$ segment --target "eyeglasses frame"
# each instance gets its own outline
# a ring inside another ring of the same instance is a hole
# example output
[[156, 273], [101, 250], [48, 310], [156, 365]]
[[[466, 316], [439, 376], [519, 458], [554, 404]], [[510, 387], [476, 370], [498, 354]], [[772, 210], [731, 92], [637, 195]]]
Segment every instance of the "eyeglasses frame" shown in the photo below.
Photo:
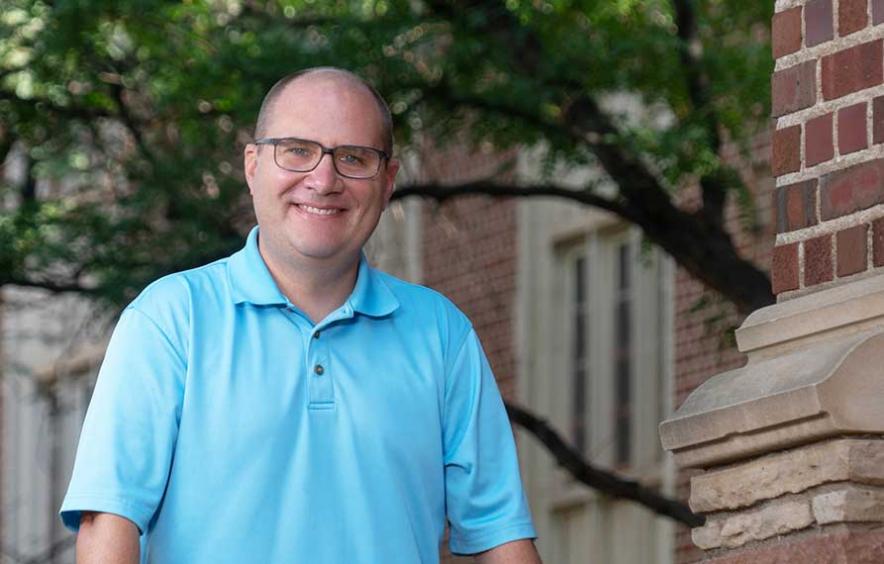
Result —
[[[331, 155], [333, 167], [336, 173], [346, 178], [357, 180], [366, 180], [375, 178], [380, 171], [382, 162], [389, 162], [390, 156], [387, 152], [373, 147], [349, 144], [336, 146], [331, 148], [326, 147], [317, 141], [307, 139], [292, 137], [267, 137], [254, 140], [252, 143], [256, 145], [268, 145], [273, 146], [273, 153], [274, 163], [281, 169], [293, 172], [311, 172], [317, 168], [326, 154]], [[380, 156], [377, 169], [373, 175], [365, 177], [355, 177], [342, 172], [338, 169], [338, 165], [334, 159], [334, 151], [345, 147], [355, 147], [372, 151], [376, 153]], [[304, 170], [296, 170], [284, 167], [279, 164], [277, 157], [277, 148], [279, 144], [286, 141], [298, 141], [317, 144], [321, 150], [320, 157], [312, 168]]]

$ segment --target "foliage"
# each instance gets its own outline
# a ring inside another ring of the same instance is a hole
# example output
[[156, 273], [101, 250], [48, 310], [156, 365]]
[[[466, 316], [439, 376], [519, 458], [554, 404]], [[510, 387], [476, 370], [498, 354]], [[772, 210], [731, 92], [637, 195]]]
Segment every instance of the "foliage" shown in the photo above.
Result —
[[[550, 183], [556, 182], [551, 171], [598, 162], [598, 145], [613, 145], [646, 165], [666, 194], [708, 178], [725, 192], [746, 190], [719, 158], [720, 137], [742, 143], [766, 123], [771, 68], [767, 30], [773, 4], [716, 0], [697, 3], [656, 0], [522, 0], [450, 2], [430, 0], [241, 1], [79, 0], [6, 0], [0, 19], [0, 159], [16, 154], [24, 170], [9, 170], [0, 197], [0, 286], [10, 283], [84, 292], [113, 305], [123, 303], [156, 276], [223, 256], [241, 244], [241, 236], [252, 219], [241, 170], [241, 154], [263, 94], [279, 77], [306, 66], [333, 65], [352, 69], [375, 83], [392, 104], [399, 148], [429, 138], [438, 146], [449, 140], [489, 141], [500, 147], [535, 145], [543, 147]], [[597, 101], [616, 129], [576, 135], [568, 112], [585, 96]], [[679, 21], [678, 5], [688, 8], [695, 24], [690, 35]]]

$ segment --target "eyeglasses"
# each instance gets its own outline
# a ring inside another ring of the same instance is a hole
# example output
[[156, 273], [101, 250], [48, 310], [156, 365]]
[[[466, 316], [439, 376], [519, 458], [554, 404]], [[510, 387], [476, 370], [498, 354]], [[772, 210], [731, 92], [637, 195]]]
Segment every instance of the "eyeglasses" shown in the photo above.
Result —
[[366, 179], [375, 177], [380, 169], [381, 162], [390, 158], [386, 152], [374, 148], [354, 145], [344, 145], [331, 148], [327, 148], [315, 141], [295, 138], [263, 138], [253, 141], [257, 145], [272, 145], [274, 149], [274, 161], [280, 168], [294, 172], [309, 172], [316, 168], [325, 154], [331, 154], [334, 168], [341, 176], [354, 179]]

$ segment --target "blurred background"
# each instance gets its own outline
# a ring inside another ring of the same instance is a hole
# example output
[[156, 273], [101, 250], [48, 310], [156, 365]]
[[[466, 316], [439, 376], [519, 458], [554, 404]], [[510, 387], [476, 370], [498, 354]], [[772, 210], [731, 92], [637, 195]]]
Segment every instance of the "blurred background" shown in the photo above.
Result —
[[620, 564], [692, 562], [697, 557], [683, 524], [693, 518], [683, 503], [688, 475], [677, 471], [659, 445], [657, 426], [703, 379], [744, 362], [732, 343], [732, 330], [749, 311], [773, 302], [767, 273], [777, 218], [771, 217], [772, 182], [769, 163], [770, 23], [774, 3], [727, 0], [419, 0], [303, 1], [3, 0], [0, 4], [0, 500], [0, 564], [73, 563], [73, 536], [62, 528], [56, 514], [67, 485], [80, 427], [107, 339], [117, 314], [146, 284], [164, 274], [204, 264], [239, 249], [254, 219], [242, 172], [242, 148], [250, 139], [260, 99], [275, 80], [298, 69], [326, 64], [350, 69], [372, 82], [388, 100], [394, 116], [397, 154], [404, 164], [397, 191], [367, 252], [377, 267], [444, 292], [472, 317], [505, 397], [521, 416], [514, 418], [524, 479], [539, 532], [538, 547], [546, 564], [589, 562]]

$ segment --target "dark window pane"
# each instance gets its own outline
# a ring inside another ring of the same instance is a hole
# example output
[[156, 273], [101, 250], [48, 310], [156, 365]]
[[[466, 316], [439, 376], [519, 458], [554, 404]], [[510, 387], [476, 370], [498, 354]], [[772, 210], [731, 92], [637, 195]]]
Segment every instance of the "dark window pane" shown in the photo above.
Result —
[[625, 290], [630, 287], [631, 275], [630, 250], [630, 245], [627, 243], [621, 245], [618, 250], [619, 276], [619, 290]]
[[581, 305], [585, 302], [585, 268], [585, 260], [582, 256], [575, 260], [574, 266], [575, 302]]
[[614, 409], [616, 444], [616, 464], [628, 464], [631, 460], [632, 436], [632, 420], [631, 360], [633, 336], [631, 320], [632, 308], [630, 285], [631, 272], [630, 249], [628, 243], [618, 247], [617, 273], [618, 291], [616, 306], [614, 312], [615, 337], [614, 352], [615, 404]]
[[584, 257], [579, 257], [573, 262], [574, 274], [573, 272], [574, 291], [571, 305], [573, 345], [571, 363], [572, 367], [571, 400], [571, 435], [575, 448], [582, 452], [586, 450], [586, 435], [585, 430], [587, 413], [586, 380], [587, 344], [588, 340], [586, 286], [586, 262]]

